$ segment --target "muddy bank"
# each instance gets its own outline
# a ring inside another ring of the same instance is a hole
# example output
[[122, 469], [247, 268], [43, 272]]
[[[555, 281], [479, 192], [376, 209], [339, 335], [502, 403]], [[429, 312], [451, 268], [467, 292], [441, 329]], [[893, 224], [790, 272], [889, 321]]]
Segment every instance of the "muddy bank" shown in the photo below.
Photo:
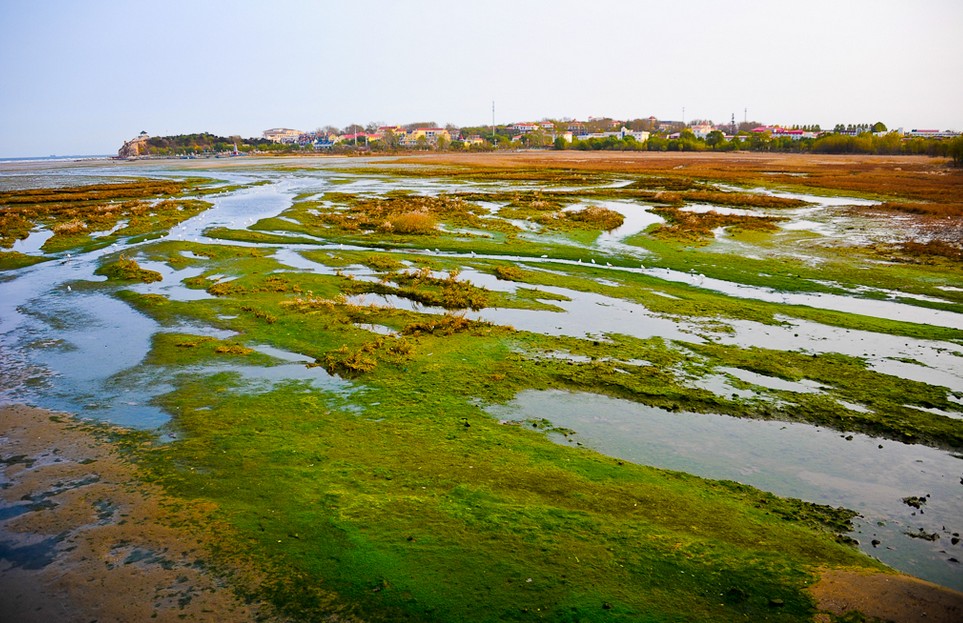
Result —
[[123, 460], [114, 447], [71, 417], [20, 406], [0, 406], [0, 597], [0, 609], [5, 620], [27, 623], [37, 621], [243, 621], [266, 620], [266, 608], [242, 602], [225, 582], [209, 570], [204, 547], [211, 537], [201, 527], [206, 509], [182, 509], [155, 486], [139, 481], [134, 466]]
[[903, 575], [879, 574], [841, 570], [827, 570], [822, 573], [819, 581], [810, 588], [820, 611], [840, 615], [852, 611], [858, 611], [866, 616], [896, 623], [909, 623], [919, 621], [938, 623], [956, 623], [963, 620], [963, 594], [919, 579]]

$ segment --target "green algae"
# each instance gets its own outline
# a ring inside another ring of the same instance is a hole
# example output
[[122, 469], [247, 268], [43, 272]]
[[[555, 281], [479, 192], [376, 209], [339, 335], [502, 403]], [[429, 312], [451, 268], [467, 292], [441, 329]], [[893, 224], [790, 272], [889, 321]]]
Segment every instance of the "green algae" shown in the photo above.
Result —
[[137, 281], [145, 283], [149, 283], [162, 280], [162, 275], [156, 271], [141, 268], [135, 259], [128, 257], [124, 255], [120, 255], [115, 261], [104, 264], [97, 269], [96, 273], [108, 277], [108, 279], [120, 281]]
[[47, 258], [40, 256], [26, 254], [14, 251], [0, 251], [0, 271], [14, 270], [22, 268], [46, 261]]
[[[322, 397], [291, 385], [257, 396], [237, 394], [222, 378], [184, 383], [164, 404], [178, 413], [178, 441], [157, 449], [157, 457], [147, 457], [161, 482], [179, 495], [213, 500], [252, 540], [250, 545], [289, 568], [283, 576], [268, 579], [283, 608], [323, 618], [297, 595], [302, 583], [321, 583], [366, 620], [531, 620], [577, 611], [581, 620], [675, 619], [681, 598], [705, 620], [729, 620], [733, 611], [721, 606], [718, 597], [736, 586], [747, 595], [740, 607], [748, 616], [770, 617], [769, 600], [777, 597], [792, 605], [773, 620], [792, 620], [813, 610], [804, 592], [810, 561], [853, 565], [862, 557], [818, 534], [829, 524], [837, 528], [848, 521], [849, 513], [778, 498], [735, 483], [714, 483], [681, 474], [624, 464], [585, 451], [571, 451], [548, 442], [540, 433], [494, 422], [468, 400], [472, 388], [450, 389], [451, 366], [471, 367], [478, 336], [449, 345], [454, 336], [430, 339], [434, 360], [414, 361], [406, 375], [417, 374], [421, 382], [415, 387], [396, 372], [366, 379], [360, 412], [335, 408]], [[487, 340], [483, 350], [503, 350], [498, 340]], [[169, 469], [183, 463], [192, 469]]]

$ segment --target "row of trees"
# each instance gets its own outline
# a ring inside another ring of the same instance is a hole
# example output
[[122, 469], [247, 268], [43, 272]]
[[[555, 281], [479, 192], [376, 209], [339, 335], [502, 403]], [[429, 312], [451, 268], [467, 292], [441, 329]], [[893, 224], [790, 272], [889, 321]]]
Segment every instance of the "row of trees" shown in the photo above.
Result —
[[569, 144], [559, 139], [554, 142], [555, 149], [646, 151], [732, 151], [736, 150], [835, 154], [853, 154], [926, 155], [952, 158], [956, 164], [963, 164], [963, 136], [948, 140], [917, 138], [904, 139], [900, 134], [891, 133], [880, 136], [868, 132], [854, 136], [842, 134], [827, 134], [815, 139], [794, 140], [788, 137], [773, 137], [768, 132], [758, 133], [741, 133], [730, 140], [720, 131], [713, 131], [704, 139], [696, 137], [691, 131], [685, 130], [676, 138], [667, 138], [655, 134], [642, 144], [630, 136], [623, 139], [612, 137], [601, 139], [576, 140]]

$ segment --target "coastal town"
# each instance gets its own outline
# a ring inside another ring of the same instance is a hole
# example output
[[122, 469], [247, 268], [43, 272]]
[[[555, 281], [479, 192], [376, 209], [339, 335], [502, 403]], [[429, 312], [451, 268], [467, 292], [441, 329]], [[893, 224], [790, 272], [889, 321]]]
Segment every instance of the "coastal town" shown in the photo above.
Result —
[[345, 153], [411, 151], [474, 151], [552, 149], [612, 150], [621, 151], [735, 151], [739, 150], [789, 152], [915, 154], [950, 157], [963, 161], [963, 138], [956, 130], [890, 128], [883, 122], [835, 125], [832, 129], [823, 129], [817, 124], [797, 125], [763, 123], [746, 119], [738, 123], [733, 115], [728, 123], [718, 124], [708, 120], [696, 119], [688, 122], [655, 118], [616, 119], [609, 117], [590, 117], [586, 120], [555, 119], [460, 127], [429, 122], [389, 125], [382, 123], [352, 124], [340, 129], [329, 125], [312, 130], [278, 127], [264, 130], [258, 138], [221, 137], [208, 133], [181, 135], [174, 137], [152, 137], [145, 130], [118, 150], [119, 158], [237, 156], [264, 153]]
[[[661, 120], [651, 117], [629, 121], [591, 117], [586, 121], [548, 119], [536, 122], [520, 122], [490, 127], [490, 133], [482, 133], [480, 127], [460, 128], [450, 125], [443, 127], [424, 127], [416, 125], [367, 127], [363, 131], [352, 125], [339, 133], [335, 127], [308, 132], [287, 128], [272, 128], [263, 132], [263, 137], [275, 143], [309, 146], [318, 149], [329, 149], [339, 145], [362, 144], [368, 146], [380, 142], [388, 146], [408, 148], [470, 148], [487, 145], [495, 147], [507, 142], [515, 146], [534, 147], [555, 146], [594, 139], [632, 140], [641, 145], [654, 136], [671, 140], [680, 139], [687, 133], [700, 140], [732, 141], [765, 135], [772, 139], [786, 138], [794, 141], [817, 138], [829, 133], [853, 136], [865, 133], [881, 136], [891, 133], [883, 123], [841, 126], [824, 132], [817, 126], [795, 126], [768, 125], [748, 122], [717, 125], [705, 120], [690, 122]], [[905, 131], [901, 128], [892, 133], [909, 138], [955, 138], [961, 134], [951, 130], [917, 129]]]

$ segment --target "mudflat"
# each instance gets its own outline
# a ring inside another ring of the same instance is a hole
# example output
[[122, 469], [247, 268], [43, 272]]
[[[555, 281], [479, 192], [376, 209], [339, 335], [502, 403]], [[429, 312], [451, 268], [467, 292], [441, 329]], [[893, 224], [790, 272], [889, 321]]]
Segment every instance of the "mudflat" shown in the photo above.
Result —
[[820, 611], [841, 615], [854, 610], [866, 616], [896, 623], [910, 623], [920, 621], [940, 623], [956, 623], [963, 620], [963, 594], [910, 576], [835, 569], [822, 571], [818, 582], [809, 588], [815, 598]]
[[196, 527], [210, 509], [182, 507], [156, 487], [139, 479], [135, 466], [124, 460], [114, 445], [94, 434], [92, 428], [69, 416], [21, 406], [0, 406], [0, 610], [3, 620], [22, 623], [112, 621], [249, 621], [265, 619], [260, 607], [244, 603], [226, 583], [209, 569], [205, 548], [212, 535]]

